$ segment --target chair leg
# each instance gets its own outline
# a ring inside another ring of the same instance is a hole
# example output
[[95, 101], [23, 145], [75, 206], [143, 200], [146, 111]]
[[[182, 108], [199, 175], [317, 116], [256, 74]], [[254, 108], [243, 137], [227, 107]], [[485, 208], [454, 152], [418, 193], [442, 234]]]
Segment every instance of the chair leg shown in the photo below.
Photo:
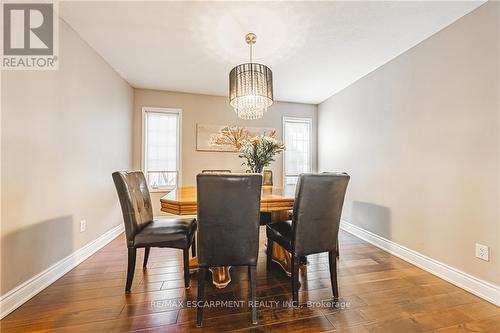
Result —
[[329, 264], [330, 276], [334, 299], [337, 300], [339, 296], [338, 284], [337, 277], [337, 262], [336, 253], [333, 252], [335, 251], [329, 251]]
[[191, 252], [192, 258], [195, 258], [197, 254], [196, 251], [196, 233], [193, 237], [193, 240], [191, 246]]
[[272, 265], [272, 261], [273, 247], [274, 243], [272, 239], [268, 238], [267, 241], [267, 245], [266, 264], [266, 269], [269, 270], [271, 269]]
[[183, 260], [184, 272], [184, 276], [185, 288], [189, 288], [190, 284], [189, 265], [189, 248], [185, 248], [187, 249], [183, 249]]
[[252, 324], [257, 324], [258, 322], [257, 318], [256, 299], [256, 266], [248, 266], [249, 279], [250, 285], [250, 292], [251, 308], [252, 320]]
[[144, 257], [143, 268], [144, 269], [146, 269], [149, 257], [150, 251], [150, 247], [145, 247]]
[[336, 251], [336, 257], [339, 258], [339, 240], [337, 236]]
[[202, 327], [203, 325], [203, 313], [204, 301], [204, 297], [205, 279], [207, 271], [207, 268], [203, 267], [198, 270], [198, 288], [197, 309], [197, 327]]
[[298, 292], [299, 272], [299, 262], [300, 258], [292, 253], [291, 263], [292, 265], [292, 297], [293, 303], [296, 308], [299, 304], [298, 299]]
[[128, 261], [127, 278], [125, 290], [126, 292], [130, 292], [133, 279], [134, 275], [136, 260], [136, 248], [128, 248]]

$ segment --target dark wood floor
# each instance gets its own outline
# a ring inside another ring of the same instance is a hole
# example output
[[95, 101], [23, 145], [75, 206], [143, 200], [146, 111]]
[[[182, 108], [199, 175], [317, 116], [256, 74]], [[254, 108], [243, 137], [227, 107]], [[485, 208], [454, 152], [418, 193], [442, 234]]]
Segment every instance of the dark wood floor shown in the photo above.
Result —
[[[205, 327], [198, 330], [195, 325], [195, 309], [186, 306], [186, 301], [196, 299], [196, 275], [191, 275], [191, 289], [183, 289], [181, 251], [166, 249], [152, 249], [147, 271], [137, 268], [131, 295], [123, 293], [126, 271], [126, 253], [124, 236], [118, 238], [53, 284], [0, 322], [2, 332], [54, 331], [69, 332], [118, 332], [135, 331], [168, 332], [218, 332], [235, 330], [256, 332], [279, 331], [319, 332], [323, 331], [346, 332], [500, 332], [500, 309], [430, 274], [380, 250], [346, 233], [341, 233], [339, 275], [340, 293], [342, 297], [341, 308], [329, 307], [327, 302], [310, 307], [304, 306], [298, 309], [288, 308], [282, 304], [278, 307], [258, 308], [259, 325], [251, 325], [248, 307], [205, 309]], [[300, 299], [302, 303], [331, 299], [327, 255], [316, 255], [309, 258], [309, 265], [301, 271], [301, 284]], [[270, 273], [265, 270], [264, 237], [261, 233], [261, 250], [257, 272], [257, 297], [263, 301], [287, 301], [291, 299], [289, 279], [276, 265]], [[226, 289], [217, 290], [212, 286], [206, 287], [208, 300], [247, 300], [248, 290], [246, 269], [235, 267], [232, 271], [232, 282]], [[180, 301], [185, 307], [177, 307]]]

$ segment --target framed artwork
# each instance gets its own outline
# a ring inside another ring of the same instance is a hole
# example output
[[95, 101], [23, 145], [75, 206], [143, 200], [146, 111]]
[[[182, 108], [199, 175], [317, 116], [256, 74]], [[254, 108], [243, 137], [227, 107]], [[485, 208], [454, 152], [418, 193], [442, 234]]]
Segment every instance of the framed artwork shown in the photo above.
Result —
[[275, 128], [251, 127], [231, 125], [211, 125], [197, 124], [196, 133], [196, 150], [199, 151], [226, 152], [238, 152], [242, 142], [255, 136], [270, 134]]

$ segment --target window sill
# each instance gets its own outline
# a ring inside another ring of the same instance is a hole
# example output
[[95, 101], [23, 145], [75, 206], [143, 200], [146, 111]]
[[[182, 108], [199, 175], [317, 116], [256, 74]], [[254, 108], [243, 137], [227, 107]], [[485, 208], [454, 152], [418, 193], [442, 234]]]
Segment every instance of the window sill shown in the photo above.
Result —
[[170, 192], [176, 188], [174, 187], [170, 188], [164, 188], [160, 189], [156, 188], [154, 189], [150, 188], [149, 191], [151, 193], [166, 193]]

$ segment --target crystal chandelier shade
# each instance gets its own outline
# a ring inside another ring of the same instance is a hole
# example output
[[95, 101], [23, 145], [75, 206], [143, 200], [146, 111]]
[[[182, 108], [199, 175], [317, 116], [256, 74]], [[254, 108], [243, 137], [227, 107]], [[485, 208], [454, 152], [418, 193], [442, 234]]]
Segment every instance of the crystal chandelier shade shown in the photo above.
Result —
[[250, 33], [246, 35], [246, 40], [250, 47], [250, 62], [238, 65], [232, 69], [229, 75], [229, 95], [230, 105], [233, 107], [239, 118], [249, 120], [261, 118], [267, 110], [273, 103], [273, 94], [272, 71], [265, 65], [256, 63], [252, 63], [252, 46], [256, 41], [256, 36]]
[[243, 119], [257, 119], [262, 117], [267, 110], [267, 108], [273, 104], [272, 72], [269, 68], [261, 64], [251, 63], [246, 63], [236, 66], [230, 73], [230, 104], [234, 109], [238, 116]]

